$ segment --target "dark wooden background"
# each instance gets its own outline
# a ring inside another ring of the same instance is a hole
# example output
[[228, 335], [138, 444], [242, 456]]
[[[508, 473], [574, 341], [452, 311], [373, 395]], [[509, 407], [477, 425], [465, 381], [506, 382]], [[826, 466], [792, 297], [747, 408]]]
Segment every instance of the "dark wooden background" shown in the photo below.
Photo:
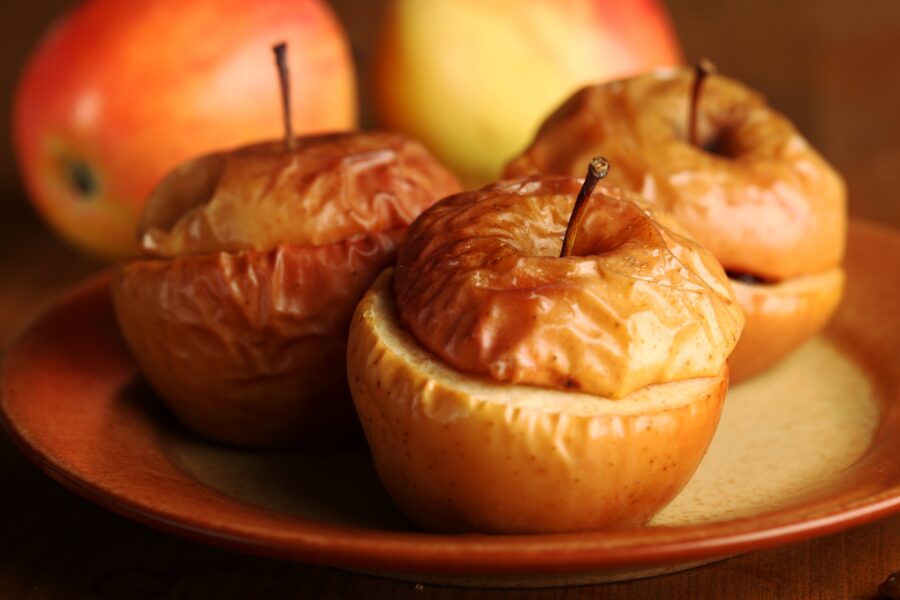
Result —
[[[900, 567], [900, 516], [817, 540], [748, 554], [680, 574], [627, 583], [518, 593], [499, 590], [463, 590], [389, 581], [326, 568], [251, 557], [188, 542], [127, 521], [83, 501], [49, 480], [17, 454], [4, 435], [0, 435], [0, 598], [253, 598], [257, 597], [488, 598], [751, 598], [874, 599], [879, 582]], [[900, 226], [900, 1], [878, 0], [856, 3], [837, 0], [739, 0], [668, 0], [668, 5], [689, 61], [707, 55], [723, 71], [764, 92], [844, 174], [849, 184], [851, 215]], [[0, 9], [0, 196], [0, 353], [44, 301], [63, 288], [104, 266], [59, 242], [32, 213], [18, 178], [9, 141], [9, 102], [23, 60], [49, 22], [75, 2], [68, 0], [45, 0], [29, 3], [5, 2]], [[356, 57], [364, 72], [382, 3], [362, 0], [331, 0], [352, 35]], [[363, 102], [364, 123], [374, 124], [374, 117]], [[365, 97], [365, 75], [360, 89]]]

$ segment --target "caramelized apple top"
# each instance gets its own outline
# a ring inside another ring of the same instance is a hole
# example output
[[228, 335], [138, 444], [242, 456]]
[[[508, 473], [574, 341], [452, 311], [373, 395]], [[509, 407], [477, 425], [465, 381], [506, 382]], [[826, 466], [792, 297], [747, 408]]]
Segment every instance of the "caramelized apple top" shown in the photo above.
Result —
[[147, 202], [138, 231], [144, 253], [166, 257], [247, 250], [266, 251], [280, 245], [323, 245], [362, 234], [403, 228], [435, 200], [459, 191], [460, 183], [417, 142], [395, 133], [367, 132], [336, 134], [298, 138], [294, 152], [285, 151], [283, 141], [266, 142], [199, 158], [175, 169], [158, 186]]
[[672, 218], [631, 194], [600, 185], [588, 201], [571, 255], [560, 259], [561, 241], [580, 186], [579, 180], [556, 178], [502, 182], [447, 198], [427, 210], [411, 225], [395, 270], [395, 294], [400, 319], [422, 346], [462, 372], [488, 376], [499, 381], [581, 391], [617, 399], [647, 385], [716, 375], [739, 337], [744, 320], [722, 268], [710, 254], [680, 232]]
[[549, 117], [526, 152], [507, 166], [506, 175], [512, 177], [539, 174], [579, 176], [590, 158], [601, 153], [615, 165], [608, 182], [635, 191], [673, 212], [690, 234], [713, 253], [726, 269], [775, 281], [802, 274], [820, 272], [836, 266], [842, 260], [846, 228], [845, 189], [842, 179], [806, 141], [785, 117], [767, 105], [763, 97], [735, 81], [719, 75], [707, 78], [698, 106], [698, 146], [688, 144], [688, 122], [693, 72], [689, 69], [656, 71], [637, 78], [581, 89]]

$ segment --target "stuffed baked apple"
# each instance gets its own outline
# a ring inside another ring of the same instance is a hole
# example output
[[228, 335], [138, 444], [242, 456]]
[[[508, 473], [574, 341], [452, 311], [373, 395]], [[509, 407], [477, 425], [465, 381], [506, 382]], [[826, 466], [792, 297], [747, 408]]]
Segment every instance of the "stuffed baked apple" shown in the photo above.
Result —
[[717, 425], [728, 379], [726, 360], [740, 334], [744, 320], [721, 267], [710, 254], [680, 232], [672, 218], [632, 194], [605, 187], [590, 194], [599, 175], [596, 161], [572, 211], [581, 181], [567, 178], [510, 180], [444, 199], [422, 214], [409, 229], [395, 269], [384, 272], [359, 304], [351, 325], [348, 347], [348, 375], [354, 401], [382, 482], [408, 517], [426, 529], [509, 533], [573, 531], [643, 525], [681, 489], [698, 465]]
[[418, 143], [391, 133], [347, 133], [297, 139], [289, 149], [281, 142], [264, 143], [200, 158], [175, 169], [150, 196], [139, 228], [142, 257], [117, 267], [112, 286], [114, 303], [123, 334], [148, 381], [174, 413], [191, 428], [210, 438], [241, 445], [278, 446], [304, 442], [332, 434], [355, 417], [345, 381], [346, 330], [357, 302], [379, 272], [394, 261], [396, 247], [408, 224], [432, 202], [460, 188], [455, 178]]
[[547, 175], [577, 175], [587, 158], [602, 152], [616, 165], [609, 182], [639, 193], [672, 213], [698, 242], [710, 250], [726, 269], [748, 321], [742, 338], [729, 361], [734, 382], [767, 368], [824, 326], [840, 302], [844, 280], [842, 261], [846, 230], [846, 194], [842, 179], [782, 115], [767, 105], [762, 96], [730, 78], [709, 74], [709, 68], [700, 65], [694, 73], [688, 68], [656, 71], [639, 77], [581, 89], [549, 117], [526, 152], [507, 166], [506, 176]]

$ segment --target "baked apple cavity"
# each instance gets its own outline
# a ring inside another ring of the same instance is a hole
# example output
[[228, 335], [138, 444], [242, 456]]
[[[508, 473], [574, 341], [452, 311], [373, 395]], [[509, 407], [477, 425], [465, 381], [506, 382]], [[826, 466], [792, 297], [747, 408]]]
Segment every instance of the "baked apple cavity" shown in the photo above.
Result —
[[[690, 110], [688, 118], [687, 143], [700, 149], [709, 154], [728, 160], [737, 158], [742, 154], [736, 146], [734, 130], [728, 123], [720, 125], [718, 130], [708, 132], [705, 140], [698, 139], [697, 119], [699, 114], [698, 105], [703, 84], [710, 75], [716, 73], [717, 69], [715, 65], [707, 59], [701, 59], [695, 66], [695, 73], [691, 93]], [[759, 285], [771, 283], [759, 276], [748, 273], [743, 273], [725, 270], [730, 280], [750, 285]]]
[[603, 160], [594, 160], [585, 182], [569, 178], [528, 178], [504, 181], [444, 199], [423, 213], [410, 228], [394, 270], [383, 273], [355, 311], [348, 347], [348, 373], [354, 400], [380, 476], [387, 489], [410, 518], [427, 529], [513, 533], [574, 531], [642, 525], [683, 487], [699, 463], [716, 428], [728, 380], [726, 359], [739, 338], [744, 319], [721, 266], [709, 253], [691, 240], [668, 214], [631, 193], [597, 183], [606, 167]]

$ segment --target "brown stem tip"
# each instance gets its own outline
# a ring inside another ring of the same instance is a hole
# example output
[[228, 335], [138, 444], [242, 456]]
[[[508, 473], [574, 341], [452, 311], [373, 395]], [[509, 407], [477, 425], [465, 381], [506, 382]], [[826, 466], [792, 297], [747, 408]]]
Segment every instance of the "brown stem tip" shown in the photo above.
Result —
[[703, 84], [706, 79], [717, 72], [716, 66], [706, 58], [702, 58], [696, 64], [690, 104], [688, 130], [688, 140], [690, 144], [695, 146], [698, 144], [697, 137], [697, 123], [698, 107]]
[[285, 151], [292, 152], [295, 147], [295, 141], [292, 123], [289, 74], [286, 55], [287, 45], [284, 41], [272, 47], [275, 55], [275, 60], [278, 71], [281, 91], [282, 107], [285, 135]]
[[591, 159], [586, 177], [577, 197], [567, 227], [564, 238], [560, 257], [565, 257], [570, 255], [574, 244], [576, 232], [580, 229], [585, 204], [599, 181], [608, 175], [610, 167], [609, 161], [604, 157], [598, 156]]

